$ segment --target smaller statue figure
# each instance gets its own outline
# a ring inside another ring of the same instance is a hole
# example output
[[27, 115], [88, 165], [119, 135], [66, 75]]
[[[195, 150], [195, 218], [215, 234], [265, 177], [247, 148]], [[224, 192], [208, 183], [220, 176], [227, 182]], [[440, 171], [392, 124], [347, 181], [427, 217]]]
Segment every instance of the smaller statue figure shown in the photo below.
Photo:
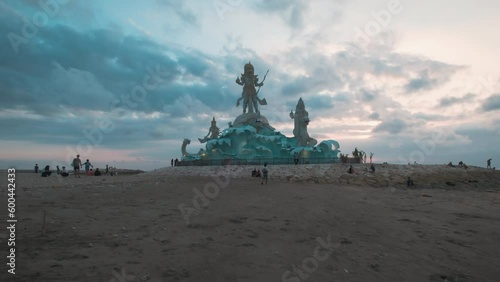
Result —
[[[206, 152], [205, 150], [201, 148], [197, 154], [192, 153], [188, 153], [186, 149], [187, 145], [189, 145], [191, 141], [190, 139], [185, 138], [183, 141], [181, 148], [182, 158], [180, 159], [185, 160], [197, 160], [204, 156]], [[177, 159], [176, 158], [175, 163], [177, 163]]]
[[310, 137], [307, 131], [307, 127], [310, 121], [308, 116], [308, 112], [305, 109], [304, 101], [300, 98], [296, 107], [295, 114], [292, 109], [290, 113], [290, 118], [294, 120], [294, 127], [293, 134], [297, 141], [297, 146], [308, 147], [314, 147], [317, 143], [316, 139]]
[[[243, 86], [242, 96], [237, 101], [237, 108], [242, 100], [243, 100], [243, 113], [246, 113], [248, 106], [248, 113], [259, 113], [258, 104], [263, 105], [267, 105], [266, 99], [261, 99], [257, 96], [260, 89], [263, 85], [265, 79], [269, 70], [266, 73], [263, 80], [259, 83], [258, 75], [254, 75], [254, 68], [250, 62], [244, 66], [244, 72], [241, 76], [236, 79], [236, 83]], [[258, 86], [259, 90], [256, 91], [256, 86]]]
[[213, 119], [211, 122], [211, 126], [208, 133], [203, 139], [199, 138], [197, 139], [201, 142], [199, 143], [204, 143], [212, 139], [217, 139], [220, 133], [220, 131], [218, 127], [216, 125], [216, 121], [214, 116]]

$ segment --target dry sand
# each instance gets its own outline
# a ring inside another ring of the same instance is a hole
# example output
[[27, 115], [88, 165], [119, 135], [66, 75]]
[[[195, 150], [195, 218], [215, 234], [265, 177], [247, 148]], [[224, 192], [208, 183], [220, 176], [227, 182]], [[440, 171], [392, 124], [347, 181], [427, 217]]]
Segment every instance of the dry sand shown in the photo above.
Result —
[[[45, 179], [33, 173], [17, 173], [16, 185], [16, 275], [8, 274], [6, 266], [7, 233], [5, 227], [0, 234], [3, 264], [0, 281], [106, 281], [371, 281], [497, 281], [500, 274], [500, 172], [478, 168], [461, 169], [442, 166], [415, 166], [377, 165], [376, 173], [368, 173], [366, 165], [355, 165], [356, 174], [350, 176], [345, 165], [301, 165], [297, 166], [270, 166], [269, 185], [260, 185], [260, 180], [249, 176], [253, 167], [171, 167], [141, 174], [57, 179], [54, 175]], [[408, 190], [404, 183], [409, 174], [417, 184]], [[44, 210], [46, 214], [46, 225], [42, 225]], [[6, 200], [6, 184], [1, 193]], [[1, 214], [7, 220], [6, 206]], [[8, 179], [4, 170], [0, 177]]]

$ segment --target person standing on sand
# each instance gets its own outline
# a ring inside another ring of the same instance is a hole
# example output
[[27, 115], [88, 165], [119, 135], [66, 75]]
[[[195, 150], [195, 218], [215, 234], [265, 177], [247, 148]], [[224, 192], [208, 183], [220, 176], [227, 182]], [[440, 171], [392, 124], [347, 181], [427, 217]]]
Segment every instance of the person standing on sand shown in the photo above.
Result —
[[267, 163], [264, 163], [264, 167], [262, 171], [262, 178], [261, 185], [265, 184], [264, 183], [264, 181], [267, 186], [268, 176], [268, 174]]
[[84, 162], [86, 174], [88, 175], [89, 173], [90, 167], [94, 168], [93, 167], [93, 166], [90, 162], [88, 158], [85, 163]]
[[173, 168], [174, 161], [175, 160], [171, 159], [171, 165]]
[[487, 160], [487, 169], [491, 169], [491, 161], [492, 159], [491, 158]]
[[412, 177], [408, 177], [407, 180], [407, 186], [409, 187], [414, 185], [414, 183], [412, 179], [410, 178]]
[[82, 166], [82, 165], [81, 161], [79, 157], [80, 157], [80, 155], [76, 155], [78, 156], [73, 160], [72, 165], [74, 169], [75, 173], [75, 178], [77, 177], [81, 177], [79, 175], [80, 169]]
[[38, 164], [35, 164], [34, 171], [35, 169], [35, 173], [39, 173], [38, 172], [39, 167]]

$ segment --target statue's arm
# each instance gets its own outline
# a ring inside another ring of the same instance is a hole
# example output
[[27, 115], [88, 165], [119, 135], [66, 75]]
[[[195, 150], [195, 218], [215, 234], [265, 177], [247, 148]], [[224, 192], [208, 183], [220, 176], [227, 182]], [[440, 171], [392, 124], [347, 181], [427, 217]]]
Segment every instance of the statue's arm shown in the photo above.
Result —
[[234, 81], [238, 84], [243, 86], [244, 84], [245, 83], [241, 82], [240, 77], [237, 77], [236, 81]]
[[259, 83], [258, 80], [258, 78], [256, 78], [254, 83], [256, 87], [257, 86], [260, 87], [264, 85], [264, 83], [262, 82]]

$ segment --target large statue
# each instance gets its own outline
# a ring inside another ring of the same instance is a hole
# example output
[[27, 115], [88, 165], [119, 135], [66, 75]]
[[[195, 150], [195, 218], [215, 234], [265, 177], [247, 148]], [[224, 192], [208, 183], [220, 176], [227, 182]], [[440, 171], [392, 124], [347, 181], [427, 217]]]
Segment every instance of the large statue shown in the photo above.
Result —
[[[263, 105], [267, 105], [267, 102], [265, 98], [261, 100], [257, 95], [260, 90], [266, 77], [268, 72], [266, 72], [263, 81], [259, 83], [258, 75], [254, 75], [254, 67], [250, 62], [244, 66], [244, 72], [241, 76], [236, 79], [236, 83], [243, 86], [242, 97], [237, 100], [237, 108], [242, 100], [243, 100], [243, 113], [247, 113], [247, 106], [249, 113], [259, 113], [258, 104]], [[260, 89], [256, 91], [256, 86]]]
[[336, 140], [324, 140], [320, 142], [309, 136], [308, 129], [309, 118], [303, 100], [299, 99], [296, 109], [290, 112], [290, 117], [294, 122], [293, 136], [289, 137], [272, 127], [269, 121], [259, 110], [258, 106], [267, 104], [266, 100], [258, 97], [259, 91], [265, 80], [269, 70], [260, 82], [254, 71], [254, 66], [250, 63], [244, 65], [244, 73], [236, 79], [236, 83], [244, 87], [241, 95], [237, 101], [237, 107], [243, 100], [243, 113], [235, 117], [234, 121], [230, 121], [227, 127], [219, 129], [214, 116], [207, 135], [197, 139], [202, 143], [204, 148], [200, 149], [196, 154], [187, 151], [187, 147], [191, 142], [188, 138], [184, 139], [181, 150], [182, 154], [182, 161], [191, 161], [184, 164], [207, 165], [226, 165], [234, 161], [234, 163], [257, 164], [264, 162], [271, 162], [275, 164], [285, 164], [300, 160], [305, 162], [324, 163], [338, 162], [339, 144]]
[[218, 138], [220, 133], [220, 129], [216, 126], [216, 121], [214, 116], [213, 119], [211, 122], [211, 126], [208, 133], [203, 139], [199, 138], [197, 139], [201, 142], [199, 143], [204, 143], [212, 139], [216, 139]]
[[307, 127], [309, 122], [308, 112], [305, 110], [305, 106], [303, 101], [300, 97], [294, 114], [292, 110], [290, 113], [290, 118], [294, 119], [294, 127], [293, 134], [297, 141], [297, 146], [308, 147], [312, 147], [317, 144], [317, 140], [310, 137], [307, 131]]

